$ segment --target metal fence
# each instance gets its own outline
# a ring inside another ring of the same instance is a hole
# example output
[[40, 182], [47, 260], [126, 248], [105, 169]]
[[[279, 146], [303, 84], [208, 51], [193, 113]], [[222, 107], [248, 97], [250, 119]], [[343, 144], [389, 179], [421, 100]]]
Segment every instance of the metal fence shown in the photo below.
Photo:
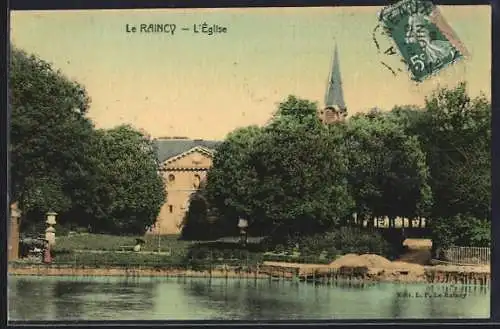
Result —
[[490, 264], [490, 260], [491, 248], [483, 247], [462, 247], [454, 246], [456, 247], [451, 247], [442, 251], [439, 258], [444, 261], [457, 264], [464, 264], [485, 265]]

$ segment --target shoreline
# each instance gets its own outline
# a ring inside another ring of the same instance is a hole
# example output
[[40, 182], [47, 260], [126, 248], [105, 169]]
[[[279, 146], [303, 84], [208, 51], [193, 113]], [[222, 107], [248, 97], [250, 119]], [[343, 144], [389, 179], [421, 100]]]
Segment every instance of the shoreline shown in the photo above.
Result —
[[8, 275], [17, 276], [112, 276], [135, 277], [186, 277], [197, 278], [201, 277], [206, 278], [257, 278], [261, 279], [270, 277], [267, 274], [258, 272], [252, 272], [229, 270], [210, 270], [212, 271], [202, 270], [198, 271], [194, 270], [176, 269], [168, 268], [162, 269], [156, 268], [130, 268], [110, 267], [106, 268], [86, 267], [81, 268], [71, 267], [59, 267], [45, 264], [35, 265], [31, 265], [8, 267]]
[[359, 283], [426, 283], [430, 284], [435, 283], [490, 286], [490, 271], [481, 271], [459, 270], [455, 268], [449, 268], [442, 266], [426, 266], [424, 271], [415, 272], [411, 271], [391, 271], [373, 268], [364, 276], [337, 276], [328, 278], [328, 275], [318, 276], [306, 273], [296, 276], [284, 267], [279, 269], [273, 266], [276, 272], [265, 267], [260, 271], [238, 271], [234, 269], [193, 270], [168, 268], [138, 268], [108, 267], [104, 268], [90, 267], [73, 267], [42, 264], [16, 264], [16, 266], [8, 265], [8, 276], [52, 276], [107, 277], [105, 276], [132, 278], [150, 277], [179, 278], [199, 278], [254, 279], [282, 280], [286, 281], [297, 280], [327, 284], [338, 279]]

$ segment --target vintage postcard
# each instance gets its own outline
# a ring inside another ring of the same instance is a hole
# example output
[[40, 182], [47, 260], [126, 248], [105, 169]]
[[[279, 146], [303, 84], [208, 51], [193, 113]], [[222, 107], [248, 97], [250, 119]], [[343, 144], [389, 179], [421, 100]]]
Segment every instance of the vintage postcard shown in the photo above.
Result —
[[29, 11], [11, 11], [9, 78], [11, 187], [9, 232], [8, 321], [163, 320], [241, 320], [252, 321], [488, 318], [490, 314], [491, 180], [491, 8], [487, 6], [436, 6], [426, 1], [404, 0], [385, 7], [257, 8]]

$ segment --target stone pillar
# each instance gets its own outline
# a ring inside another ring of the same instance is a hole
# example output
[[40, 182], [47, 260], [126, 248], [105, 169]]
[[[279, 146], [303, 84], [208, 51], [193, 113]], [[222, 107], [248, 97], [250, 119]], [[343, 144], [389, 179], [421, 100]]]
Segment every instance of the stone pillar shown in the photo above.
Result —
[[11, 204], [10, 211], [9, 231], [8, 242], [8, 261], [15, 260], [19, 258], [19, 229], [21, 213], [18, 207], [17, 203]]
[[56, 231], [54, 227], [53, 227], [56, 223], [56, 219], [57, 213], [53, 212], [49, 212], [45, 215], [47, 215], [47, 219], [46, 223], [48, 224], [48, 228], [46, 230], [45, 238], [48, 242], [50, 246], [54, 246], [56, 241], [55, 234]]

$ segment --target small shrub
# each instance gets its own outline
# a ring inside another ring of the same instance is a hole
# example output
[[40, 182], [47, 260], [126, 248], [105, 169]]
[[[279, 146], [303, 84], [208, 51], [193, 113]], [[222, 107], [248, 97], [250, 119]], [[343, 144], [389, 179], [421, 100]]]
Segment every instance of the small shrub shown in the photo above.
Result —
[[216, 249], [214, 250], [212, 250], [212, 255], [213, 259], [217, 260], [219, 259], [223, 259], [224, 257], [224, 252], [222, 250]]
[[201, 259], [209, 259], [211, 255], [211, 250], [209, 248], [205, 247], [199, 249], [198, 257], [196, 258]]
[[274, 251], [277, 253], [282, 253], [286, 251], [284, 250], [286, 250], [284, 245], [280, 244], [279, 244], [275, 246]]

